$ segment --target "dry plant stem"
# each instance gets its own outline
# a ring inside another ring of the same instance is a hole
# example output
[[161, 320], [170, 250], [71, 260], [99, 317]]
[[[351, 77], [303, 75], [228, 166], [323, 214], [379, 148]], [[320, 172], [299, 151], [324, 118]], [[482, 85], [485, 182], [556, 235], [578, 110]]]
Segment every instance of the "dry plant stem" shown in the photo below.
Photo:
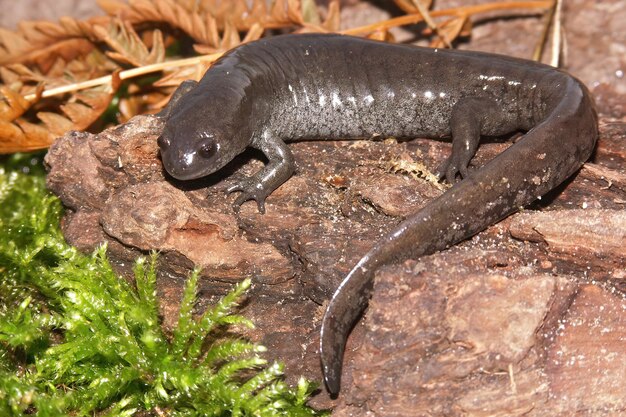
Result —
[[[552, 1], [545, 0], [543, 1], [524, 1], [508, 3], [491, 3], [471, 6], [467, 6], [451, 9], [430, 11], [430, 17], [449, 16], [466, 16], [492, 11], [516, 9], [546, 9], [552, 5]], [[378, 31], [378, 30], [417, 23], [425, 19], [419, 14], [412, 14], [391, 19], [381, 22], [373, 24], [345, 30], [340, 32], [344, 34], [355, 35]]]
[[562, 17], [562, 0], [556, 0], [555, 4], [554, 19], [553, 29], [552, 46], [552, 51], [550, 65], [558, 67], [560, 60], [562, 48], [562, 27], [561, 23]]
[[[197, 64], [203, 62], [213, 62], [219, 58], [223, 53], [223, 52], [183, 59], [148, 65], [119, 72], [118, 76], [120, 80], [124, 80], [151, 73], [161, 71], [166, 69], [187, 66]], [[113, 79], [113, 75], [109, 75], [78, 83], [72, 84], [43, 91], [39, 97], [44, 98], [89, 88], [110, 84]], [[31, 101], [39, 98], [36, 94], [30, 94], [25, 96], [25, 99]]]
[[452, 46], [450, 41], [446, 35], [439, 30], [439, 27], [430, 15], [430, 11], [418, 0], [413, 0], [413, 3], [419, 12], [430, 29], [434, 31], [437, 36], [441, 39], [447, 48], [451, 48]]
[[552, 25], [554, 18], [556, 7], [556, 0], [554, 0], [552, 5], [546, 12], [544, 16], [543, 23], [543, 28], [541, 32], [541, 35], [535, 46], [532, 57], [533, 61], [539, 61], [543, 53], [544, 48], [548, 38], [548, 34]]

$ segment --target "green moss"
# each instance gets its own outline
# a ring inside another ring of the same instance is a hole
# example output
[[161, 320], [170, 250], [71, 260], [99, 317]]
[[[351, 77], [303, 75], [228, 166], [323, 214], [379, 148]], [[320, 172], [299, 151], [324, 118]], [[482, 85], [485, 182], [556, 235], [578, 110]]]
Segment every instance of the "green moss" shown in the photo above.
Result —
[[282, 365], [267, 363], [260, 355], [265, 348], [239, 338], [217, 339], [214, 334], [228, 326], [253, 326], [250, 321], [234, 313], [241, 298], [250, 284], [249, 280], [242, 282], [217, 304], [198, 317], [192, 315], [197, 293], [198, 270], [188, 280], [181, 303], [178, 324], [171, 337], [164, 334], [160, 323], [156, 293], [156, 255], [136, 261], [134, 286], [116, 275], [107, 260], [104, 246], [88, 257], [67, 245], [59, 229], [61, 210], [60, 202], [45, 190], [44, 176], [39, 163], [30, 155], [13, 157], [3, 160], [0, 175], [0, 416], [132, 416], [138, 414], [178, 416], [312, 416], [324, 414], [305, 406], [313, 387], [303, 380], [293, 389], [282, 381]]

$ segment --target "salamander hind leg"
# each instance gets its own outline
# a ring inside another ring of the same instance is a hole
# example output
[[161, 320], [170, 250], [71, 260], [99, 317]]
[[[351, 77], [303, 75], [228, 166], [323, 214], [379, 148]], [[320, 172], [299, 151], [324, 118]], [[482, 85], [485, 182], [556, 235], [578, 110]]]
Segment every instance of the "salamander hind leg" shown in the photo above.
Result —
[[455, 183], [459, 174], [463, 179], [469, 176], [468, 166], [478, 147], [483, 127], [486, 119], [494, 114], [497, 110], [497, 105], [493, 100], [482, 98], [467, 97], [460, 100], [453, 106], [450, 122], [450, 127], [452, 138], [452, 152], [449, 158], [441, 164], [437, 170], [438, 178], [444, 178], [450, 183]]
[[240, 206], [246, 201], [251, 200], [256, 200], [259, 212], [265, 213], [265, 201], [268, 196], [291, 176], [295, 169], [295, 163], [291, 151], [283, 141], [266, 131], [261, 138], [253, 141], [252, 147], [262, 151], [268, 159], [268, 164], [261, 170], [253, 176], [244, 179], [238, 183], [228, 188], [226, 193], [241, 192], [232, 205], [234, 210], [238, 211]]

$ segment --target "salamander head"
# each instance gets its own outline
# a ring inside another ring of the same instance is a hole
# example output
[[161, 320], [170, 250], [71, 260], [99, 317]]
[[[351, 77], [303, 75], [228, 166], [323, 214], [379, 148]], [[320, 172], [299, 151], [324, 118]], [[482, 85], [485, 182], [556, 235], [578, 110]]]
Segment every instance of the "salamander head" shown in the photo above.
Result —
[[237, 130], [231, 128], [231, 124], [215, 116], [211, 117], [203, 113], [202, 109], [195, 108], [183, 112], [177, 111], [168, 118], [163, 131], [157, 142], [160, 149], [161, 157], [165, 170], [173, 177], [180, 180], [189, 180], [199, 178], [215, 172], [230, 162], [235, 156], [243, 151], [246, 146], [236, 134]]

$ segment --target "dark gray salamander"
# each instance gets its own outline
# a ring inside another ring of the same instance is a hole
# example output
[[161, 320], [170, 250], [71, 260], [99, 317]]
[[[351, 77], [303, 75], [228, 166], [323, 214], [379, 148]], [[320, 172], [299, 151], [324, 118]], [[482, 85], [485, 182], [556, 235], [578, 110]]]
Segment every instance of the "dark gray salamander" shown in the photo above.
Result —
[[[321, 361], [327, 387], [333, 395], [339, 392], [343, 356], [347, 335], [369, 301], [375, 270], [383, 264], [440, 251], [471, 236], [548, 192], [575, 172], [591, 154], [597, 137], [597, 120], [592, 100], [585, 86], [566, 73], [544, 65], [513, 58], [482, 53], [431, 49], [385, 43], [346, 36], [317, 34], [278, 36], [243, 45], [224, 55], [209, 69], [200, 82], [183, 82], [161, 114], [166, 120], [164, 131], [158, 141], [165, 169], [176, 179], [193, 179], [218, 171], [248, 146], [261, 150], [269, 162], [260, 172], [228, 190], [242, 192], [234, 202], [234, 208], [253, 198], [263, 212], [265, 198], [292, 175], [296, 165], [285, 141], [371, 138], [374, 134], [400, 138], [429, 137], [433, 138], [452, 137], [452, 154], [439, 171], [451, 183], [460, 175], [464, 179], [393, 229], [367, 252], [335, 291], [324, 317], [321, 332]], [[495, 136], [525, 130], [524, 137], [469, 177], [466, 169], [483, 135]]]

